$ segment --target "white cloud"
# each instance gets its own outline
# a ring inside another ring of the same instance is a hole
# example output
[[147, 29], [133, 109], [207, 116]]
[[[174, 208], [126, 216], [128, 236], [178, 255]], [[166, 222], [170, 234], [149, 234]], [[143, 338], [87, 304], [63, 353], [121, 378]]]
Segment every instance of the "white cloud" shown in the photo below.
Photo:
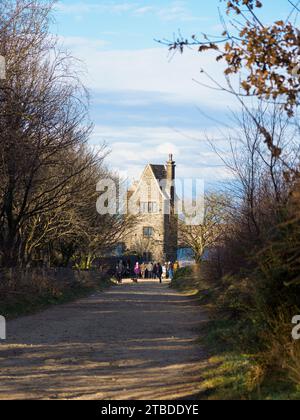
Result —
[[223, 107], [234, 103], [228, 94], [210, 89], [199, 84], [195, 80], [205, 83], [210, 83], [205, 76], [200, 72], [203, 67], [208, 74], [219, 82], [224, 82], [222, 70], [215, 60], [215, 55], [209, 53], [201, 54], [194, 50], [187, 50], [184, 55], [177, 54], [171, 57], [166, 48], [159, 47], [150, 49], [132, 50], [103, 50], [99, 47], [105, 46], [105, 41], [86, 38], [69, 38], [65, 40], [76, 56], [85, 63], [88, 74], [86, 83], [91, 89], [106, 90], [112, 92], [124, 92], [129, 91], [159, 93], [169, 102], [189, 102], [195, 104], [219, 107]]
[[136, 15], [140, 15], [140, 16], [150, 13], [155, 13], [157, 9], [155, 7], [151, 6], [146, 6], [144, 7], [140, 7], [136, 9], [135, 8], [134, 14]]
[[104, 2], [96, 4], [97, 3], [80, 2], [69, 4], [58, 2], [56, 6], [56, 10], [61, 13], [66, 14], [73, 15], [77, 18], [87, 14], [93, 13], [104, 14], [102, 13], [119, 14], [129, 12], [134, 16], [144, 16], [148, 14], [151, 14], [164, 21], [174, 21], [183, 22], [204, 20], [205, 18], [196, 16], [191, 13], [189, 9], [186, 1], [171, 1], [166, 7], [150, 6], [144, 6], [139, 2], [127, 2], [123, 3], [118, 1], [113, 1], [109, 2]]
[[144, 16], [148, 14], [151, 14], [164, 21], [190, 22], [191, 21], [202, 21], [207, 19], [205, 18], [196, 16], [191, 13], [189, 9], [186, 1], [172, 1], [166, 7], [150, 6], [140, 7], [134, 10], [134, 15], [139, 16]]
[[92, 13], [121, 13], [133, 10], [137, 7], [137, 4], [132, 2], [123, 3], [117, 2], [110, 3], [104, 2], [96, 4], [97, 3], [80, 2], [69, 4], [64, 3], [60, 1], [55, 6], [56, 10], [61, 13], [66, 14], [80, 15]]
[[163, 143], [156, 147], [155, 149], [159, 156], [169, 156], [167, 155], [171, 153], [174, 155], [179, 156], [180, 152], [179, 148], [175, 145], [171, 143], [167, 142], [169, 143]]
[[[228, 173], [215, 153], [211, 151], [206, 143], [205, 138], [219, 138], [221, 134], [216, 130], [205, 134], [196, 129], [178, 127], [172, 128], [172, 106], [182, 104], [191, 106], [198, 105], [205, 111], [208, 106], [223, 114], [227, 106], [233, 107], [234, 102], [227, 94], [211, 90], [194, 82], [193, 78], [208, 83], [200, 72], [203, 67], [209, 74], [219, 82], [223, 80], [222, 69], [215, 61], [215, 56], [211, 54], [201, 54], [188, 49], [184, 55], [177, 54], [171, 58], [166, 48], [159, 47], [150, 49], [130, 50], [108, 50], [106, 40], [80, 37], [66, 37], [62, 39], [65, 45], [72, 50], [73, 54], [84, 62], [88, 73], [85, 82], [91, 90], [94, 105], [106, 104], [105, 113], [109, 113], [112, 109], [109, 104], [123, 106], [127, 119], [125, 127], [123, 114], [123, 124], [115, 118], [116, 123], [112, 123], [110, 118], [100, 114], [97, 120], [101, 123], [96, 126], [91, 143], [97, 146], [106, 141], [113, 151], [108, 160], [111, 167], [122, 172], [127, 171], [130, 178], [138, 178], [146, 162], [164, 163], [169, 153], [174, 153], [177, 163], [178, 177], [188, 177], [203, 178], [208, 182], [228, 179]], [[159, 119], [143, 121], [144, 113], [139, 111], [139, 107], [153, 106], [158, 101], [167, 105], [164, 109], [168, 109], [170, 103], [170, 118], [164, 116], [164, 127], [157, 125]], [[87, 13], [91, 5], [78, 3], [68, 10], [75, 14]], [[178, 2], [169, 14], [169, 18], [184, 11]], [[218, 143], [226, 149], [226, 142], [220, 139]], [[107, 93], [103, 97], [96, 95], [96, 91]], [[149, 9], [139, 13], [150, 13]], [[219, 115], [213, 115], [217, 120]], [[138, 126], [142, 123], [148, 126]], [[97, 6], [104, 8], [104, 4]], [[105, 117], [110, 122], [106, 123]]]
[[[157, 126], [138, 126], [116, 127], [101, 125], [96, 125], [93, 135], [93, 139], [97, 142], [102, 142], [105, 140], [109, 141], [113, 139], [118, 139], [120, 143], [128, 141], [148, 143], [151, 145], [159, 145], [163, 143], [168, 143], [180, 145], [186, 149], [192, 145], [199, 145], [199, 143], [203, 143], [208, 144], [207, 139], [215, 139], [220, 147], [222, 142], [226, 142], [225, 135], [221, 139], [219, 130], [215, 129], [211, 130], [203, 130], [203, 132], [197, 129], [188, 129], [176, 130], [171, 127], [165, 126], [155, 127]], [[187, 140], [189, 141], [187, 145]]]
[[175, 1], [168, 6], [170, 7], [160, 8], [157, 12], [158, 16], [163, 20], [168, 21], [194, 21], [203, 20], [203, 18], [199, 18], [199, 17], [194, 15], [188, 10], [186, 2], [182, 1]]
[[103, 47], [108, 46], [109, 42], [105, 40], [99, 39], [92, 39], [83, 37], [75, 36], [70, 36], [68, 37], [59, 37], [60, 40], [63, 45], [67, 47], [72, 49], [85, 50], [89, 49], [90, 50], [96, 50], [103, 49]]
[[[108, 163], [112, 168], [125, 174], [132, 180], [138, 178], [144, 166], [148, 163], [165, 163], [168, 157], [169, 153], [173, 153], [177, 164], [177, 173], [179, 178], [194, 178], [203, 179], [208, 183], [227, 179], [231, 177], [221, 161], [206, 142], [206, 134], [200, 132], [196, 130], [187, 130], [183, 133], [176, 132], [170, 128], [166, 127], [137, 127], [135, 126], [118, 128], [98, 125], [95, 129], [93, 136], [93, 144], [100, 145], [104, 140], [107, 141], [111, 149], [111, 153], [108, 159]], [[219, 139], [218, 145], [226, 147], [226, 140]], [[217, 131], [213, 131], [208, 135], [211, 137], [216, 137]], [[186, 135], [193, 140], [186, 141]]]

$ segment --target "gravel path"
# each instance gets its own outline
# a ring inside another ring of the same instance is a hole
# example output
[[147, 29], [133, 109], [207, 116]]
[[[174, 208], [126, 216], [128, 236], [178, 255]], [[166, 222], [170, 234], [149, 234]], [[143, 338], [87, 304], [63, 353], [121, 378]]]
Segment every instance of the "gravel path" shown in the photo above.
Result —
[[0, 342], [0, 399], [80, 399], [107, 400], [180, 399], [195, 398], [201, 389], [201, 371], [206, 367], [206, 356], [197, 341], [200, 323], [205, 321], [205, 315], [197, 305], [193, 298], [181, 294], [155, 282], [145, 282], [140, 284], [125, 284], [76, 302], [51, 308], [41, 313], [9, 322], [7, 328], [8, 338], [6, 342]]

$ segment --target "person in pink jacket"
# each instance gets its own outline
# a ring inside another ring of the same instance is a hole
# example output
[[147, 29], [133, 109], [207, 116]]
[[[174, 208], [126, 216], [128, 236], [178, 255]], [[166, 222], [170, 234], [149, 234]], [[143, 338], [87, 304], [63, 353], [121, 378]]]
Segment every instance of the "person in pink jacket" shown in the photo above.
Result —
[[134, 269], [135, 279], [135, 280], [137, 283], [141, 275], [141, 269], [139, 263], [137, 262]]

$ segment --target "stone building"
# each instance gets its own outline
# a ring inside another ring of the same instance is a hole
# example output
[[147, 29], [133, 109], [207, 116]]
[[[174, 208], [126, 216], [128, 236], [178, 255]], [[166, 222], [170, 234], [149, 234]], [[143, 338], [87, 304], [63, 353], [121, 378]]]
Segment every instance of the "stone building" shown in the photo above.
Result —
[[176, 165], [173, 160], [173, 156], [169, 154], [169, 159], [166, 165], [159, 165], [147, 164], [139, 181], [133, 184], [132, 188], [128, 192], [128, 212], [137, 216], [135, 227], [128, 234], [126, 246], [128, 252], [136, 254], [145, 261], [155, 261], [159, 262], [170, 261], [175, 261], [177, 257], [178, 227], [177, 218], [175, 211], [175, 171]]

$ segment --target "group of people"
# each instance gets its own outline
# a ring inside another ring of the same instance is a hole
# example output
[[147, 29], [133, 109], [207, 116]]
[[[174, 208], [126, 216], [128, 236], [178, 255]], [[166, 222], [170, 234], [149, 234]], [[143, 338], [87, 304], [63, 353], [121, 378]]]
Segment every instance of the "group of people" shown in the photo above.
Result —
[[144, 262], [141, 264], [137, 262], [134, 269], [135, 278], [136, 280], [141, 279], [159, 279], [160, 283], [162, 282], [163, 272], [163, 266], [159, 263], [154, 263], [150, 262], [146, 264]]
[[155, 262], [143, 263], [136, 262], [135, 267], [134, 265], [133, 274], [131, 271], [130, 262], [125, 263], [121, 261], [117, 264], [116, 271], [116, 276], [118, 281], [121, 282], [123, 278], [130, 278], [132, 274], [136, 282], [140, 279], [158, 279], [162, 284], [163, 278], [173, 280], [174, 274], [180, 267], [177, 261], [174, 263], [170, 262], [163, 264]]

